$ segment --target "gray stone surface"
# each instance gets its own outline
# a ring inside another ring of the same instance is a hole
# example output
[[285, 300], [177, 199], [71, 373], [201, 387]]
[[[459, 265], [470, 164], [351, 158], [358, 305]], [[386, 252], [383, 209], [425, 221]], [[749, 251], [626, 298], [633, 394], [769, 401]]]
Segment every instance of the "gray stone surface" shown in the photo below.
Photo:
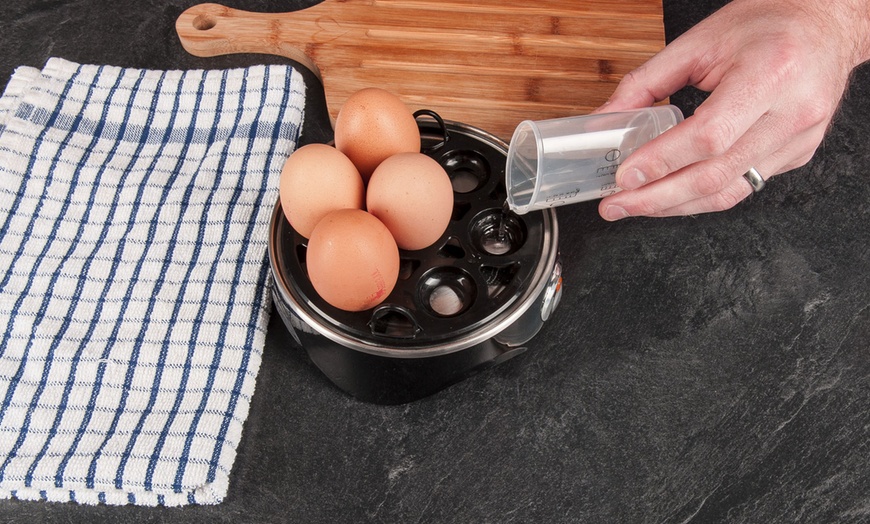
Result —
[[[870, 200], [868, 131], [870, 68], [860, 68], [826, 142], [809, 166], [771, 180], [766, 189], [728, 212], [687, 218], [631, 220], [610, 224], [597, 217], [595, 202], [558, 209], [565, 289], [561, 306], [524, 354], [426, 399], [397, 407], [360, 403], [331, 385], [292, 342], [275, 314], [226, 502], [218, 506], [171, 509], [0, 501], [0, 522], [317, 522], [454, 523], [485, 522], [870, 522], [870, 349]], [[282, 61], [272, 57], [245, 55], [204, 60], [187, 55], [174, 37], [174, 19], [193, 2], [173, 0], [51, 2], [26, 0], [0, 2], [0, 88], [17, 65], [41, 66], [50, 55], [81, 62], [155, 68], [210, 68]], [[710, 0], [664, 0], [666, 28], [670, 40], [724, 3]], [[304, 139], [316, 142], [330, 136], [316, 82], [309, 76], [311, 92]], [[282, 12], [315, 2], [237, 0], [233, 7]], [[702, 101], [703, 95], [689, 88], [671, 99], [688, 114]]]

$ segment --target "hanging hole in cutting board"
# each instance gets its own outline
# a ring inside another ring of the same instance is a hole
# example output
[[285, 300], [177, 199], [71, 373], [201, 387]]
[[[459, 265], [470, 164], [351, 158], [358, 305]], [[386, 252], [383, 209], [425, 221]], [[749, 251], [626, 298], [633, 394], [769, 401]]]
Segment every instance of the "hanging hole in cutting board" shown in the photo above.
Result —
[[206, 31], [211, 29], [215, 27], [217, 22], [212, 16], [205, 14], [200, 14], [194, 18], [193, 23], [194, 28], [200, 31]]

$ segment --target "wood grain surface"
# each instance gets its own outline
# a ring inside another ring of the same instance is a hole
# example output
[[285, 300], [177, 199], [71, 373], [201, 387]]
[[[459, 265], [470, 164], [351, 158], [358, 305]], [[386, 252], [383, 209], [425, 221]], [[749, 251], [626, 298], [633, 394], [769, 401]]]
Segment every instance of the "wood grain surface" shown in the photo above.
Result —
[[177, 18], [176, 30], [184, 48], [192, 54], [205, 57], [233, 53], [263, 53], [285, 56], [313, 70], [322, 82], [330, 114], [333, 118], [349, 95], [362, 88], [376, 86], [391, 90], [413, 109], [433, 109], [446, 119], [470, 124], [508, 140], [517, 124], [524, 119], [540, 120], [587, 113], [608, 99], [621, 77], [664, 47], [661, 0], [546, 0], [542, 1], [492, 0], [327, 0], [303, 10], [283, 13], [254, 13], [214, 4], [200, 4], [189, 9]]

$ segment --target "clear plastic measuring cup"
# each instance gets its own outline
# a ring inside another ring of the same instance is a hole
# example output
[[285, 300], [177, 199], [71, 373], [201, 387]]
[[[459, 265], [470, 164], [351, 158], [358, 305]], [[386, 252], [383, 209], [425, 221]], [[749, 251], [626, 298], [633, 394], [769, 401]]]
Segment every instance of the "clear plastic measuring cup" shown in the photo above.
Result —
[[517, 127], [510, 142], [506, 166], [506, 184], [509, 208], [517, 214], [524, 214], [530, 211], [600, 198], [616, 193], [619, 189], [615, 182], [615, 172], [624, 159], [639, 147], [682, 121], [682, 112], [672, 104], [629, 111], [597, 114], [538, 121], [524, 120]]

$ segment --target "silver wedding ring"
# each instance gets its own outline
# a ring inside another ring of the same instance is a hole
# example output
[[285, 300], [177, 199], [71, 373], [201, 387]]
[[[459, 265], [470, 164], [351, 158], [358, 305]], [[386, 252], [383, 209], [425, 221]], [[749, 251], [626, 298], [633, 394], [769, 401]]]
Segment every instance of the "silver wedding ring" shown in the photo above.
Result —
[[765, 180], [757, 170], [752, 166], [743, 176], [745, 179], [756, 193], [760, 191], [764, 188], [765, 184]]

